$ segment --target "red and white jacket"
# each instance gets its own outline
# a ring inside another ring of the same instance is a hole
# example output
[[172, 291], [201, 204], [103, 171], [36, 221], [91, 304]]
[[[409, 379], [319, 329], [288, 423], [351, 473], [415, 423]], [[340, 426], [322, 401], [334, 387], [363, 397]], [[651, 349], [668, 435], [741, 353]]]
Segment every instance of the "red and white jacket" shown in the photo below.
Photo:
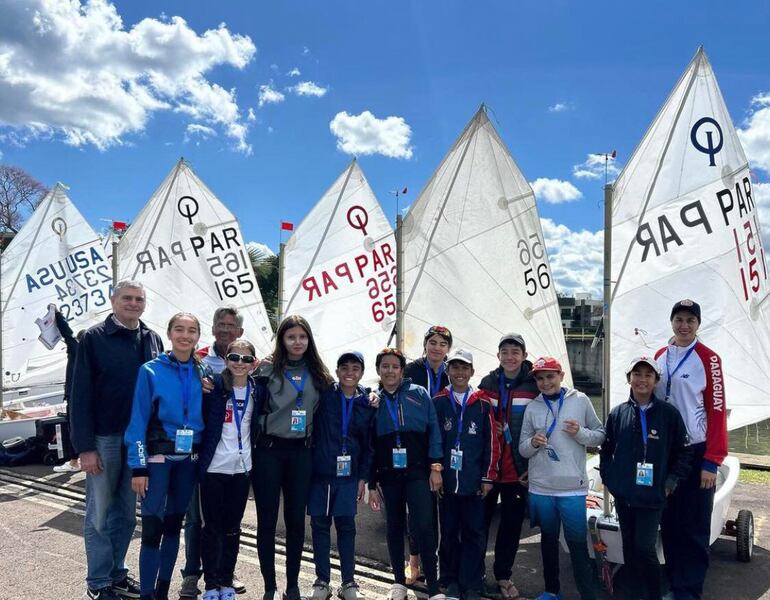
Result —
[[[714, 472], [728, 453], [727, 414], [723, 369], [719, 355], [696, 339], [690, 346], [680, 347], [671, 344], [662, 348], [656, 353], [655, 358], [661, 370], [661, 379], [656, 388], [655, 393], [660, 398], [665, 398], [669, 373], [672, 373], [669, 402], [676, 406], [683, 418], [688, 434], [690, 444], [706, 443], [703, 468]], [[691, 348], [694, 349], [677, 371], [676, 367]]]

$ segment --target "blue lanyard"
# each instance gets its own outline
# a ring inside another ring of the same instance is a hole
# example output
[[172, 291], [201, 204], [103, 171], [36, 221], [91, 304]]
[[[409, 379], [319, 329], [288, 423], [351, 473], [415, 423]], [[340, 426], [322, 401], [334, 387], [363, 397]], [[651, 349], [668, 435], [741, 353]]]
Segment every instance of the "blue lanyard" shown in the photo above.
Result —
[[544, 397], [543, 398], [547, 407], [553, 416], [553, 420], [547, 430], [546, 434], [546, 438], [550, 438], [551, 435], [556, 427], [558, 415], [559, 415], [563, 404], [564, 398], [564, 391], [563, 387], [560, 391], [559, 400], [558, 413], [554, 411], [551, 401]]
[[296, 408], [301, 409], [303, 405], [303, 392], [305, 385], [309, 369], [305, 368], [301, 380], [298, 385], [291, 376], [288, 370], [284, 370], [284, 374], [286, 378], [292, 385], [297, 392], [296, 403]]
[[398, 409], [399, 407], [398, 396], [392, 396], [383, 389], [382, 393], [385, 400], [385, 404], [392, 421], [396, 434], [396, 439], [397, 447], [401, 448], [400, 428], [398, 416]]
[[237, 402], [235, 395], [235, 391], [231, 389], [231, 399], [236, 426], [237, 430], [237, 434], [239, 453], [242, 453], [242, 445], [241, 426], [242, 420], [245, 416], [246, 411], [248, 404], [251, 390], [250, 386], [250, 382], [247, 381], [245, 398], [242, 411], [239, 413]]
[[454, 395], [454, 391], [452, 386], [450, 386], [449, 393], [450, 400], [451, 402], [458, 420], [457, 431], [455, 441], [455, 447], [458, 451], [460, 448], [460, 438], [463, 428], [463, 421], [470, 389], [466, 390], [461, 402], [461, 407], [458, 415], [457, 402]]
[[666, 354], [666, 364], [667, 376], [666, 389], [665, 400], [668, 401], [670, 397], [672, 383], [672, 379], [684, 362], [688, 359], [695, 347], [695, 345], [691, 346], [676, 366], [673, 372], [670, 372], [669, 367], [669, 351], [667, 347]]
[[639, 406], [640, 420], [642, 432], [642, 439], [644, 451], [644, 457], [643, 462], [646, 463], [646, 456], [648, 441], [648, 434], [647, 417], [646, 410]]
[[445, 371], [445, 364], [442, 362], [434, 378], [433, 372], [427, 359], [424, 359], [424, 364], [426, 369], [428, 385], [428, 390], [432, 399], [441, 389], [441, 378]]
[[503, 370], [501, 367], [499, 377], [499, 392], [500, 396], [497, 408], [497, 420], [498, 422], [507, 414], [509, 395], [505, 385], [505, 379]]
[[192, 359], [186, 363], [178, 362], [179, 366], [179, 373], [182, 389], [183, 417], [183, 429], [187, 430], [187, 426], [190, 400], [192, 395]]
[[350, 422], [354, 406], [354, 398], [347, 399], [340, 388], [342, 424], [342, 454], [347, 455], [347, 446], [349, 427]]

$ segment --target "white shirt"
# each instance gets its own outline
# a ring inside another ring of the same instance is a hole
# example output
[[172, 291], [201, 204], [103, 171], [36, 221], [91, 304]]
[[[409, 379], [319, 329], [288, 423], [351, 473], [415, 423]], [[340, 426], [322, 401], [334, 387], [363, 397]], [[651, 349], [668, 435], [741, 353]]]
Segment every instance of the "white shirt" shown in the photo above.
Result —
[[[250, 398], [245, 412], [241, 420], [241, 430], [242, 450], [239, 454], [237, 430], [232, 401], [228, 399], [221, 437], [210, 465], [206, 472], [232, 475], [245, 472], [241, 459], [242, 458], [247, 471], [251, 470], [252, 465], [251, 454], [250, 431], [251, 416], [253, 412], [253, 400]], [[236, 400], [239, 405], [245, 399], [246, 387], [233, 387]]]

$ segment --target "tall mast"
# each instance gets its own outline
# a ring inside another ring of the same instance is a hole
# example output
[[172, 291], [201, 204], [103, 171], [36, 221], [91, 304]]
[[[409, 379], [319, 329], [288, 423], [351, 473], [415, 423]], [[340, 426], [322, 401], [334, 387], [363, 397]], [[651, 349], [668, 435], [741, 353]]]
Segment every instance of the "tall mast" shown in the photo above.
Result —
[[280, 324], [283, 318], [284, 288], [285, 255], [285, 251], [286, 243], [280, 241], [278, 260], [278, 291], [277, 314], [277, 323]]
[[[604, 191], [604, 267], [603, 290], [603, 314], [602, 323], [604, 334], [603, 338], [602, 375], [602, 401], [603, 421], [606, 422], [610, 407], [611, 340], [610, 332], [611, 306], [611, 297], [612, 293], [611, 284], [612, 267], [611, 263], [612, 255], [612, 197], [613, 185], [605, 182]], [[608, 490], [605, 486], [603, 505], [604, 515], [608, 517], [611, 513], [610, 498]]]
[[396, 240], [396, 265], [397, 269], [396, 276], [396, 305], [397, 309], [396, 324], [396, 346], [399, 351], [403, 351], [404, 343], [403, 327], [404, 323], [404, 309], [403, 276], [404, 253], [403, 242], [403, 216], [398, 212], [396, 219], [396, 230], [395, 234]]

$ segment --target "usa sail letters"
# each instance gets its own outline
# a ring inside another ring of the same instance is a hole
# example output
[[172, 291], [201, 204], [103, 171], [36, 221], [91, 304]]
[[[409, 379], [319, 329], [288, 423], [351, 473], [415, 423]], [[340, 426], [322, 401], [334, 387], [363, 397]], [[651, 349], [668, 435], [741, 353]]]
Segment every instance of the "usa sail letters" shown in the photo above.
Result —
[[69, 321], [81, 316], [87, 312], [105, 306], [112, 292], [112, 271], [100, 248], [96, 246], [78, 250], [55, 262], [50, 263], [25, 274], [25, 280], [28, 294], [43, 294], [47, 297], [56, 294], [57, 304], [63, 316]]
[[235, 227], [210, 228], [205, 235], [195, 235], [183, 240], [172, 241], [168, 246], [153, 246], [136, 254], [138, 276], [159, 271], [169, 267], [184, 268], [185, 262], [204, 261], [212, 277], [215, 289], [220, 300], [233, 299], [241, 293], [251, 293], [256, 285], [247, 256], [245, 247]]

